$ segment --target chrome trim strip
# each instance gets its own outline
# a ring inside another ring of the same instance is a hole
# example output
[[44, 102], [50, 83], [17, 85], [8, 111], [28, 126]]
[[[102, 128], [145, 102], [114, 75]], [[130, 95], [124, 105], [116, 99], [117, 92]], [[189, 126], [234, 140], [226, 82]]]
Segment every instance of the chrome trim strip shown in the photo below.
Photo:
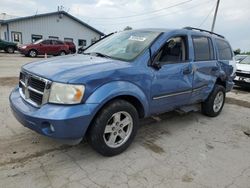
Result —
[[28, 85], [28, 89], [41, 95], [45, 94], [44, 93], [40, 91], [29, 86]]
[[26, 86], [24, 82], [21, 80], [20, 79], [20, 83], [25, 87]]
[[163, 95], [155, 97], [153, 97], [153, 100], [161, 99], [164, 98], [171, 97], [179, 95], [186, 94], [199, 91], [200, 90], [208, 86], [206, 85], [204, 85], [197, 88], [193, 89], [192, 89], [185, 91], [174, 93]]
[[19, 92], [21, 96], [23, 99], [24, 100], [35, 107], [40, 107], [38, 104], [29, 99], [26, 99], [23, 93], [21, 88], [19, 88]]
[[192, 91], [193, 90], [190, 90], [186, 91], [175, 93], [164, 95], [156, 97], [153, 97], [153, 100], [162, 99], [162, 98], [171, 97], [179, 95], [191, 93]]
[[202, 85], [204, 86], [201, 86], [192, 90], [194, 92], [196, 92], [207, 87], [207, 85]]

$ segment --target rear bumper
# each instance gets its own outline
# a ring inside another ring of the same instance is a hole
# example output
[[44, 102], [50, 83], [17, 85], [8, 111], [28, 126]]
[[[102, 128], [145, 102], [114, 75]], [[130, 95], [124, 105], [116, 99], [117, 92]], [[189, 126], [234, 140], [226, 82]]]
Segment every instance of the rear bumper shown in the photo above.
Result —
[[245, 87], [250, 88], [250, 74], [248, 77], [244, 77], [236, 76], [236, 78], [234, 80], [235, 85], [242, 87]]
[[59, 139], [78, 139], [84, 137], [87, 129], [93, 117], [97, 104], [91, 104], [67, 105], [62, 105], [46, 104], [39, 108], [34, 107], [29, 104], [22, 99], [20, 95], [17, 86], [11, 93], [9, 98], [12, 111], [17, 120], [26, 127], [31, 129], [43, 135]]

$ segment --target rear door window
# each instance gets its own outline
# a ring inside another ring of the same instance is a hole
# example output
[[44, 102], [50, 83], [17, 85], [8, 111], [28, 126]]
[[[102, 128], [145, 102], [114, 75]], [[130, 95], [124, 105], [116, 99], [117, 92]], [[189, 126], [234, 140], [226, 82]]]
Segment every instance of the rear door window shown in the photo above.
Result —
[[214, 60], [214, 53], [212, 43], [210, 38], [201, 36], [194, 36], [192, 37], [193, 41], [194, 51], [195, 61], [203, 61]]
[[230, 45], [229, 46], [228, 42], [225, 41], [220, 39], [215, 39], [216, 44], [217, 46], [219, 59], [222, 60], [232, 60], [233, 55], [232, 52]]

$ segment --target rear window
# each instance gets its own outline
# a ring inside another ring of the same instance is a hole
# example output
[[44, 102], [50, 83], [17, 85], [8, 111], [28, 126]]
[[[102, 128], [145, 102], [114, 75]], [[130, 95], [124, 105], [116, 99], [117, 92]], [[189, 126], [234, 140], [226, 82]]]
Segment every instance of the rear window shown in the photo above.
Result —
[[225, 41], [220, 39], [215, 39], [216, 44], [218, 49], [218, 55], [220, 60], [232, 60], [233, 55], [232, 52], [230, 45], [229, 46], [228, 42]]
[[201, 36], [193, 36], [192, 39], [193, 39], [194, 53], [195, 57], [195, 61], [204, 61], [213, 60], [214, 58], [214, 53], [212, 43], [210, 38]]

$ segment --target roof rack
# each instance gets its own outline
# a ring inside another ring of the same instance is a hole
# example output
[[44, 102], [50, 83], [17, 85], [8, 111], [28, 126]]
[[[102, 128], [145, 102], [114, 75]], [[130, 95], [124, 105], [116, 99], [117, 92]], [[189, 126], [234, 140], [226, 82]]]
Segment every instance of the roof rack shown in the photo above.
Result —
[[222, 38], [226, 38], [225, 37], [219, 34], [206, 30], [198, 28], [192, 27], [185, 27], [182, 29], [193, 30], [197, 30], [202, 32], [206, 32], [211, 34], [216, 35]]

